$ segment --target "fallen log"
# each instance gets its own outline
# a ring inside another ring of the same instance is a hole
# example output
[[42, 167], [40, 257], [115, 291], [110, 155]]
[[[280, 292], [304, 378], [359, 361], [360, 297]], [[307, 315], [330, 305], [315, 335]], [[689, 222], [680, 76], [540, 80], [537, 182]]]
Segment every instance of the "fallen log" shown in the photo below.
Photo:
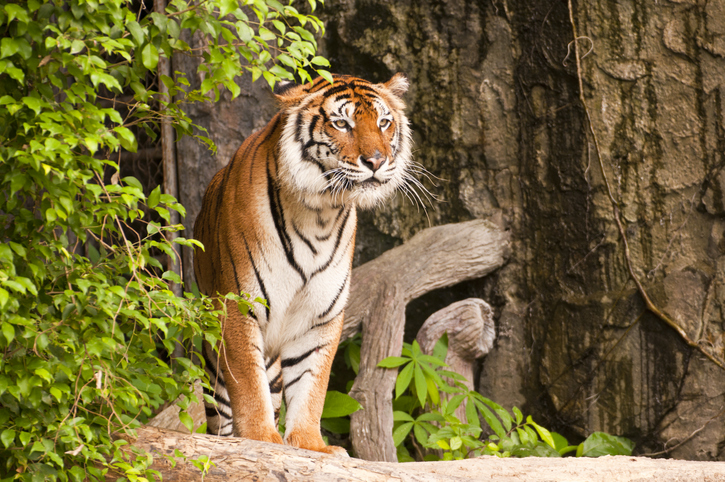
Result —
[[376, 367], [380, 361], [389, 356], [400, 356], [405, 324], [405, 308], [408, 302], [433, 290], [454, 285], [463, 281], [483, 277], [503, 265], [509, 254], [509, 234], [491, 222], [484, 220], [476, 220], [468, 222], [438, 226], [421, 231], [404, 244], [353, 270], [351, 294], [347, 305], [343, 339], [357, 332], [361, 325], [364, 332], [359, 373], [349, 394], [359, 401], [364, 408], [351, 416], [351, 441], [356, 455], [367, 460], [398, 461], [392, 437], [393, 418], [392, 409], [392, 394], [397, 371]]
[[[205, 482], [264, 481], [331, 481], [350, 480], [370, 482], [386, 481], [427, 482], [489, 480], [500, 482], [545, 481], [570, 482], [579, 481], [598, 482], [655, 480], [659, 482], [698, 481], [725, 482], [725, 462], [704, 462], [641, 458], [624, 456], [592, 458], [508, 458], [484, 457], [459, 461], [402, 463], [374, 462], [351, 458], [340, 458], [290, 447], [238, 438], [225, 438], [206, 435], [191, 435], [150, 427], [143, 427], [137, 431], [138, 437], [130, 441], [137, 447], [155, 454], [152, 469], [160, 471], [164, 481], [184, 482], [202, 480], [202, 472], [190, 462], [202, 456], [208, 457], [213, 463], [203, 477]], [[173, 457], [177, 449], [185, 457]]]

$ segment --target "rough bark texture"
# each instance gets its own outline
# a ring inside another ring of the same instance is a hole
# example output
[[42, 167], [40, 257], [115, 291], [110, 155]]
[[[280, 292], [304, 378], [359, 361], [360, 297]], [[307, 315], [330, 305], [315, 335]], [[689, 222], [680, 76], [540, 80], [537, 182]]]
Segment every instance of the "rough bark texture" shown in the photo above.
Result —
[[[327, 25], [327, 38], [320, 43], [336, 72], [359, 75], [373, 81], [387, 80], [395, 71], [406, 71], [412, 83], [406, 100], [415, 138], [415, 159], [442, 180], [428, 187], [441, 198], [422, 212], [399, 197], [380, 210], [361, 215], [355, 263], [370, 260], [430, 225], [499, 216], [512, 233], [512, 258], [504, 268], [483, 279], [436, 291], [410, 303], [407, 321], [416, 326], [429, 315], [456, 300], [477, 296], [490, 301], [495, 310], [498, 337], [480, 369], [479, 391], [505, 406], [517, 405], [541, 423], [564, 433], [573, 443], [597, 429], [635, 439], [638, 453], [671, 449], [670, 457], [725, 461], [724, 372], [687, 345], [645, 307], [630, 278], [579, 93], [576, 63], [567, 48], [574, 36], [568, 3], [520, 0], [434, 1], [338, 0], [320, 12]], [[584, 94], [600, 146], [606, 174], [620, 207], [635, 271], [655, 303], [715, 357], [723, 358], [723, 312], [725, 297], [725, 119], [722, 106], [725, 71], [725, 3], [714, 0], [596, 0], [572, 2], [580, 53], [593, 49], [581, 62]], [[238, 104], [221, 103], [195, 108], [193, 118], [207, 126], [221, 147], [216, 158], [181, 146], [180, 189], [190, 227], [207, 180], [252, 130], [269, 120], [274, 108], [268, 95], [251, 93]]]
[[627, 457], [608, 457], [597, 459], [552, 459], [548, 458], [504, 459], [489, 457], [452, 462], [429, 462], [401, 464], [365, 461], [358, 459], [335, 457], [285, 446], [240, 439], [222, 439], [218, 437], [202, 435], [193, 436], [152, 428], [141, 428], [133, 445], [161, 455], [156, 457], [152, 468], [160, 472], [164, 481], [181, 482], [202, 480], [201, 472], [187, 460], [177, 457], [175, 467], [164, 456], [173, 457], [177, 449], [189, 459], [197, 459], [204, 454], [215, 463], [203, 478], [206, 482], [251, 480], [258, 481], [341, 481], [390, 482], [394, 481], [417, 482], [492, 480], [499, 482], [544, 481], [570, 482], [585, 480], [591, 482], [631, 482], [654, 479], [659, 482], [692, 481], [698, 480], [714, 482], [725, 482], [725, 463], [688, 462]]

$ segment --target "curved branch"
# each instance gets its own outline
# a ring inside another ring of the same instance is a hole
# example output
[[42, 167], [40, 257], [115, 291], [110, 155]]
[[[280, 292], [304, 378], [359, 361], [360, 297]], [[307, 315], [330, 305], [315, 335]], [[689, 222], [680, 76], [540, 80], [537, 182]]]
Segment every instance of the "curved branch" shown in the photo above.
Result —
[[359, 373], [350, 394], [365, 407], [351, 416], [351, 437], [356, 456], [369, 460], [397, 461], [396, 452], [392, 437], [392, 393], [397, 371], [377, 367], [378, 362], [387, 357], [401, 355], [405, 320], [405, 308], [408, 302], [432, 290], [453, 285], [463, 281], [483, 277], [503, 265], [509, 254], [509, 233], [489, 221], [476, 220], [467, 222], [434, 227], [421, 231], [404, 244], [357, 268], [353, 272], [351, 292], [347, 307], [343, 337], [348, 337], [357, 332], [361, 324], [364, 332]]

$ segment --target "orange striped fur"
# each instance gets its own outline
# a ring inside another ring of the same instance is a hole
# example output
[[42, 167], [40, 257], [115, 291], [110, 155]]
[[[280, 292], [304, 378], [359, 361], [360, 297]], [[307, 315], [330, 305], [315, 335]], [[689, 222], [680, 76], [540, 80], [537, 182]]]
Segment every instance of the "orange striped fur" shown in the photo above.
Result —
[[211, 378], [217, 406], [207, 405], [208, 433], [231, 435], [283, 444], [275, 423], [283, 394], [287, 405], [285, 442], [293, 446], [330, 453], [345, 453], [340, 447], [325, 446], [320, 433], [320, 421], [331, 365], [339, 341], [349, 287], [356, 226], [356, 208], [372, 208], [405, 186], [410, 179], [410, 134], [401, 98], [408, 86], [406, 77], [397, 73], [388, 83], [378, 84], [347, 76], [335, 76], [333, 85], [320, 78], [310, 84], [294, 86], [276, 95], [282, 108], [264, 129], [251, 135], [242, 145], [230, 163], [216, 174], [208, 187], [193, 233], [206, 249], [195, 251], [195, 275], [202, 293], [212, 296], [244, 292], [267, 300], [268, 308], [260, 307], [244, 317], [232, 302], [222, 323], [225, 342], [217, 355], [209, 345], [204, 346], [205, 366]]

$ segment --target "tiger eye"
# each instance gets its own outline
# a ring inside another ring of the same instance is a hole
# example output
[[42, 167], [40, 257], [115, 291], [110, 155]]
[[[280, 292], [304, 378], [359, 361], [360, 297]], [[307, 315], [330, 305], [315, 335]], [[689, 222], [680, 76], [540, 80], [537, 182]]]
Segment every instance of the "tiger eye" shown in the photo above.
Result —
[[391, 123], [392, 122], [388, 119], [381, 119], [379, 125], [380, 128], [382, 129], [386, 129]]
[[348, 123], [344, 120], [341, 119], [333, 121], [333, 125], [337, 128], [342, 129], [344, 129], [348, 127]]

